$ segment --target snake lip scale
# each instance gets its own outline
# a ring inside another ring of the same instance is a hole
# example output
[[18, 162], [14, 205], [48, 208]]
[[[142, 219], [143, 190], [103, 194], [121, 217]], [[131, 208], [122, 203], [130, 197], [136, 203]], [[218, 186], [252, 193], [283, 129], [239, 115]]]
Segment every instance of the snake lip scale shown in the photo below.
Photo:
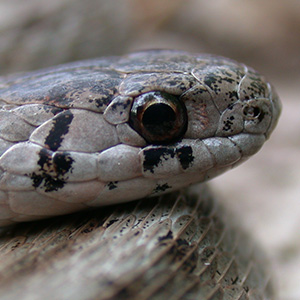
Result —
[[76, 62], [32, 72], [0, 78], [0, 226], [75, 212], [83, 209], [119, 203], [162, 194], [185, 187], [194, 183], [208, 180], [241, 163], [258, 151], [274, 129], [280, 113], [281, 105], [275, 90], [260, 74], [244, 65], [222, 57], [191, 54], [186, 52], [166, 50], [140, 51], [122, 57], [109, 57]]

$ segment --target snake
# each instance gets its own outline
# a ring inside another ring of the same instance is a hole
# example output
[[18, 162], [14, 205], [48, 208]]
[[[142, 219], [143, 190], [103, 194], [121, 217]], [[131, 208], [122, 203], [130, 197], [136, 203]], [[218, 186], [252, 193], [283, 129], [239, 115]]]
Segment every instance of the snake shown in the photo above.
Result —
[[[66, 291], [57, 283], [57, 299], [96, 299], [270, 299], [262, 294], [261, 289], [266, 289], [266, 281], [250, 272], [254, 271], [253, 255], [244, 237], [241, 248], [236, 242], [242, 238], [228, 227], [212, 198], [205, 182], [240, 164], [259, 151], [276, 126], [281, 110], [281, 102], [273, 86], [255, 70], [228, 58], [206, 54], [197, 54], [173, 50], [147, 50], [124, 55], [79, 61], [35, 71], [0, 77], [0, 226], [13, 229], [0, 238], [0, 253], [8, 253], [13, 237], [18, 241], [14, 247], [14, 265], [20, 266], [17, 272], [9, 260], [0, 267], [0, 287], [6, 288], [12, 281], [10, 293], [21, 293], [28, 279], [21, 275], [30, 253], [39, 253], [37, 260], [42, 266], [48, 260], [47, 247], [60, 249], [61, 240], [54, 242], [53, 236], [61, 235], [61, 228], [68, 229], [67, 240], [87, 238], [89, 242], [72, 244], [85, 262], [77, 265], [75, 272], [97, 269], [97, 289], [91, 282], [90, 274], [76, 287], [67, 280], [66, 287], [73, 287]], [[40, 288], [31, 294], [27, 299], [48, 299], [49, 295]], [[44, 285], [49, 279], [37, 271], [34, 283]], [[87, 253], [92, 254], [99, 249], [97, 265], [88, 259]], [[62, 268], [54, 272], [56, 278], [69, 277]], [[66, 222], [71, 219], [86, 218], [91, 214], [94, 221]], [[44, 234], [35, 232], [39, 226], [45, 230]], [[83, 285], [90, 288], [82, 296]], [[227, 241], [235, 237], [234, 247]], [[44, 243], [52, 234], [51, 243]], [[203, 183], [196, 190], [195, 183]]]

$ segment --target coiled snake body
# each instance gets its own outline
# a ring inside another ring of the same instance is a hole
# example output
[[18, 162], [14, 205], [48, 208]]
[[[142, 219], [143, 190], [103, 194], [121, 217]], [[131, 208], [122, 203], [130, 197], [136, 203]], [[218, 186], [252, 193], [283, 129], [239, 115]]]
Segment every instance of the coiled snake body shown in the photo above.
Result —
[[[37, 268], [31, 277], [33, 290], [28, 299], [47, 299], [47, 288], [41, 289], [51, 279], [49, 290], [55, 290], [58, 299], [156, 299], [253, 299], [262, 295], [266, 280], [253, 278], [262, 272], [254, 272], [252, 253], [243, 241], [241, 250], [236, 241], [238, 235], [228, 229], [203, 187], [198, 195], [190, 191], [172, 192], [194, 183], [205, 181], [239, 164], [258, 151], [275, 127], [280, 111], [280, 102], [273, 88], [255, 71], [228, 59], [207, 55], [196, 55], [175, 51], [161, 50], [139, 52], [126, 56], [82, 61], [34, 72], [2, 78], [0, 84], [0, 225], [4, 225], [70, 213], [92, 207], [116, 204], [116, 211], [111, 212], [111, 207], [100, 210], [93, 221], [74, 221], [70, 227], [63, 218], [54, 219], [61, 225], [50, 230], [48, 221], [37, 223], [44, 228], [44, 236], [33, 231], [29, 223], [25, 233], [17, 230], [10, 234], [26, 237], [17, 243], [17, 255], [20, 268], [12, 271], [9, 259], [0, 270], [8, 297], [18, 294], [29, 279], [20, 274], [27, 268], [32, 269], [32, 262], [26, 267], [26, 262], [33, 254], [37, 266], [50, 259], [48, 248], [50, 244], [61, 254], [64, 267], [51, 267], [47, 276]], [[10, 249], [7, 233], [1, 241], [3, 254]], [[64, 241], [54, 239], [63, 227], [68, 233]], [[127, 204], [118, 203], [165, 194], [166, 195]], [[80, 281], [75, 288], [71, 279], [72, 275]], [[90, 287], [82, 292], [83, 285]], [[51, 243], [44, 242], [51, 236]], [[60, 285], [57, 277], [65, 283]]]

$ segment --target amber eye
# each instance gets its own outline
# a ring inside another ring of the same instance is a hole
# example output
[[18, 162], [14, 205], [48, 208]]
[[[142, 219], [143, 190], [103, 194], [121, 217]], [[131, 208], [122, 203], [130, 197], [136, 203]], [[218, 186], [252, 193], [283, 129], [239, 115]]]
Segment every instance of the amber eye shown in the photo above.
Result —
[[243, 114], [244, 114], [246, 118], [251, 119], [255, 119], [259, 117], [261, 113], [261, 109], [259, 107], [255, 106], [252, 106], [249, 105], [245, 106], [243, 110]]
[[157, 144], [164, 144], [177, 141], [183, 136], [187, 128], [187, 114], [185, 105], [180, 99], [175, 96], [162, 92], [150, 92], [141, 95], [135, 98], [131, 111], [129, 123], [131, 127], [135, 129], [141, 136], [143, 136], [148, 143]]

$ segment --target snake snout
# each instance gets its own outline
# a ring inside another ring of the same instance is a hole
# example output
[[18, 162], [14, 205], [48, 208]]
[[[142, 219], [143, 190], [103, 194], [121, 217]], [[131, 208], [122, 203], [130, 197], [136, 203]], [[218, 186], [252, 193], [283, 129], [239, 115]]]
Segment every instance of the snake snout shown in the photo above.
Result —
[[269, 137], [273, 131], [277, 124], [281, 113], [282, 108], [282, 104], [278, 95], [275, 89], [272, 85], [268, 84], [269, 89], [270, 93], [269, 101], [271, 102], [272, 108], [272, 119], [269, 127], [265, 135], [266, 135], [266, 138], [270, 138]]

